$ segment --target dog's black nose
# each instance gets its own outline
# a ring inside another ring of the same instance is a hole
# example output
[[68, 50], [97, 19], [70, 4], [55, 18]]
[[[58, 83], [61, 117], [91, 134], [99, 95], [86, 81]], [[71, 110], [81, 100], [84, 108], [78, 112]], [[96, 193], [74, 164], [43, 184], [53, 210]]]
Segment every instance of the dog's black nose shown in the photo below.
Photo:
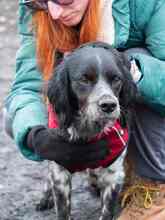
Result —
[[101, 101], [99, 104], [99, 106], [103, 112], [107, 113], [111, 113], [116, 109], [117, 105], [115, 102], [109, 101]]

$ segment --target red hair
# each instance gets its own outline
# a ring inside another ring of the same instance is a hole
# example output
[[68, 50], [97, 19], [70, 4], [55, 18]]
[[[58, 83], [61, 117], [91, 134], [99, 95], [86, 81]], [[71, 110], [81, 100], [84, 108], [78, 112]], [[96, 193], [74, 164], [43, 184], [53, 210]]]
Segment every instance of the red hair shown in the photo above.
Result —
[[80, 28], [79, 32], [74, 28], [64, 26], [63, 24], [57, 21], [54, 21], [48, 13], [44, 11], [37, 11], [33, 16], [33, 23], [35, 27], [36, 33], [36, 44], [37, 58], [39, 66], [44, 76], [44, 79], [49, 79], [55, 64], [55, 54], [57, 50], [63, 52], [69, 51], [75, 48], [84, 43], [90, 42], [96, 40], [99, 28], [100, 20], [99, 0], [89, 0], [89, 4], [82, 21], [81, 20]]

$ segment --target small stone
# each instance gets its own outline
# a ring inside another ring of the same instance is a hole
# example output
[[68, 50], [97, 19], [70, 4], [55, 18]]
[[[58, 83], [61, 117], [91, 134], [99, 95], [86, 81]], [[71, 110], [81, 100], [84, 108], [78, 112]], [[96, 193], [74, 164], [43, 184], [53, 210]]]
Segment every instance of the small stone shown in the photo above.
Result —
[[0, 33], [5, 32], [6, 31], [6, 27], [4, 26], [0, 26]]
[[4, 186], [0, 184], [0, 190], [5, 188], [4, 187]]
[[0, 17], [0, 23], [5, 23], [7, 19], [5, 18], [7, 17], [1, 16]]
[[9, 24], [12, 26], [16, 24], [14, 23], [16, 23], [14, 19], [10, 19], [9, 22]]

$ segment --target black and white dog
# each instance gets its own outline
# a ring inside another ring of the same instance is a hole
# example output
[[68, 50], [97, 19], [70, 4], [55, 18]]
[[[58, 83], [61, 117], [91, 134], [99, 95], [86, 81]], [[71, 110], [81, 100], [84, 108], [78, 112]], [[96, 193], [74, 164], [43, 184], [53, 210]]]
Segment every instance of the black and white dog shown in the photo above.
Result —
[[[63, 62], [57, 66], [54, 74], [49, 83], [48, 90], [48, 97], [58, 117], [59, 123], [61, 129], [66, 129], [70, 136], [70, 140], [78, 140], [79, 138], [87, 140], [97, 134], [107, 126], [109, 127], [113, 126], [114, 122], [121, 117], [121, 112], [129, 110], [129, 105], [136, 92], [136, 87], [132, 80], [130, 72], [130, 63], [123, 53], [119, 52], [107, 44], [99, 42], [95, 42], [86, 44], [75, 50], [65, 58]], [[44, 201], [50, 202], [52, 194], [56, 209], [57, 220], [70, 220], [70, 205], [71, 183], [71, 173], [53, 161], [49, 163], [50, 168], [49, 179], [47, 188], [44, 194], [45, 197]], [[112, 199], [112, 192], [117, 190], [117, 187], [123, 183], [124, 175], [124, 170], [123, 163], [126, 152], [125, 149], [118, 159], [112, 164], [110, 169], [100, 168], [95, 172], [101, 192], [102, 208], [100, 220], [107, 220], [112, 219], [112, 214], [110, 208], [110, 203]]]

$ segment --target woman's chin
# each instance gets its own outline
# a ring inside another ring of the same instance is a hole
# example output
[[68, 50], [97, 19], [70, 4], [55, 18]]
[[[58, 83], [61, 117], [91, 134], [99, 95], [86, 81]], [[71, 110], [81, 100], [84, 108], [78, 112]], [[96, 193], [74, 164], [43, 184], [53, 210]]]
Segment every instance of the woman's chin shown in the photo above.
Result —
[[80, 19], [73, 18], [75, 19], [71, 18], [66, 20], [61, 20], [61, 21], [65, 26], [69, 27], [73, 27], [79, 24], [80, 20]]

